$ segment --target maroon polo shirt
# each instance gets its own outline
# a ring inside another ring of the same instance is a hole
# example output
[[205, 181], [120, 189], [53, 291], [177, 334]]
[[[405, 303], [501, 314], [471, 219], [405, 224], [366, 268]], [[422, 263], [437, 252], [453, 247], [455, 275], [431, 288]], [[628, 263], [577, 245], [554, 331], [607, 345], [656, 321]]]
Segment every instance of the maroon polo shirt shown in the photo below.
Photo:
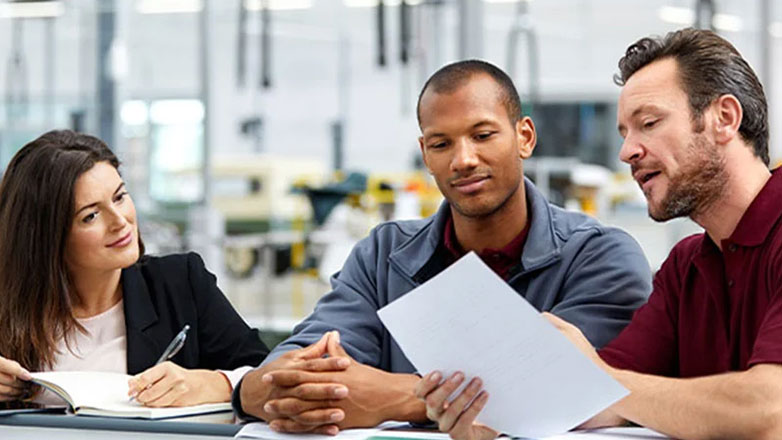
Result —
[[[528, 215], [526, 225], [518, 235], [509, 243], [500, 249], [487, 248], [477, 254], [481, 260], [485, 263], [498, 275], [505, 280], [507, 280], [511, 270], [520, 263], [521, 255], [531, 224], [530, 209], [527, 210]], [[466, 254], [459, 243], [454, 230], [453, 217], [449, 216], [444, 229], [444, 245], [448, 251], [448, 266]]]
[[636, 312], [631, 322], [620, 335], [598, 353], [611, 366], [645, 373], [675, 377], [693, 377], [747, 369], [758, 363], [782, 363], [782, 173], [777, 169], [744, 214], [730, 237], [722, 242], [722, 252], [705, 233], [688, 237], [677, 244], [654, 278], [653, 291], [648, 302]]

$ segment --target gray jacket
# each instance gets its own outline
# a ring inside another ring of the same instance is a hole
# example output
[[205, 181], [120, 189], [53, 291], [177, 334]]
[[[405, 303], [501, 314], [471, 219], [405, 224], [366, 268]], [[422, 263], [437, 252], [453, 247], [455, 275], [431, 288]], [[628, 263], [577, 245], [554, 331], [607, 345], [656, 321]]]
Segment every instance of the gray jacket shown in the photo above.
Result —
[[[645, 302], [651, 289], [651, 275], [649, 265], [637, 242], [622, 230], [604, 226], [588, 216], [564, 210], [550, 204], [529, 180], [525, 179], [526, 191], [532, 222], [523, 250], [520, 264], [507, 282], [539, 311], [549, 311], [578, 326], [594, 346], [601, 347], [617, 335], [629, 322], [634, 311]], [[415, 370], [377, 317], [377, 310], [405, 294], [446, 268], [445, 251], [442, 238], [445, 223], [450, 213], [450, 206], [444, 202], [435, 216], [420, 220], [386, 222], [374, 228], [369, 235], [355, 246], [342, 269], [331, 278], [332, 290], [319, 301], [312, 314], [295, 328], [291, 337], [276, 347], [263, 363], [268, 363], [285, 352], [315, 343], [325, 331], [339, 330], [343, 347], [357, 361], [391, 372], [410, 373]]]

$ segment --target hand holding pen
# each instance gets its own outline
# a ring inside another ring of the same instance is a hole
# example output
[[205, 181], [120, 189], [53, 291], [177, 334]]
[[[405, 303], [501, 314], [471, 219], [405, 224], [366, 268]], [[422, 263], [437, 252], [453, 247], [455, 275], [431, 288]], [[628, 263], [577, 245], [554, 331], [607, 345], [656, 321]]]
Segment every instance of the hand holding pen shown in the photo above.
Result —
[[181, 349], [185, 342], [189, 325], [186, 326], [175, 336], [161, 355], [156, 365], [141, 373], [129, 380], [129, 396], [140, 404], [151, 407], [185, 406], [217, 402], [226, 402], [230, 400], [232, 389], [231, 384], [223, 374], [217, 371], [198, 369], [186, 369], [170, 361]]
[[136, 376], [129, 381], [129, 389], [128, 393], [132, 402], [139, 394], [147, 391], [157, 382], [163, 377], [151, 374], [158, 371], [162, 373], [162, 368], [156, 368], [157, 366], [170, 359], [178, 353], [184, 345], [190, 325], [186, 324], [181, 331], [173, 338], [155, 363], [153, 368], [147, 370], [141, 374]]
[[128, 393], [131, 399], [147, 406], [174, 406], [186, 389], [188, 380], [188, 370], [168, 361], [176, 355], [184, 346], [190, 326], [186, 324], [182, 329], [170, 342], [156, 362], [154, 366], [135, 376], [129, 380], [129, 389]]

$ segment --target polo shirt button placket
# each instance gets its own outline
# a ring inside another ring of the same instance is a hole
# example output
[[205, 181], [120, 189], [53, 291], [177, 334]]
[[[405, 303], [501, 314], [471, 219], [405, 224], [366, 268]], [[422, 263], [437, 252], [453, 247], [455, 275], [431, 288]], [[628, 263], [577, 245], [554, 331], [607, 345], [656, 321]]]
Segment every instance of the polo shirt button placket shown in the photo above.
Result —
[[[735, 253], [737, 250], [737, 245], [734, 243], [730, 243], [728, 246], [728, 251], [731, 253]], [[732, 288], [734, 285], [734, 280], [730, 278], [727, 282], [728, 288]]]
[[728, 250], [731, 252], [735, 252], [737, 250], [737, 246], [735, 244], [731, 243], [728, 247]]

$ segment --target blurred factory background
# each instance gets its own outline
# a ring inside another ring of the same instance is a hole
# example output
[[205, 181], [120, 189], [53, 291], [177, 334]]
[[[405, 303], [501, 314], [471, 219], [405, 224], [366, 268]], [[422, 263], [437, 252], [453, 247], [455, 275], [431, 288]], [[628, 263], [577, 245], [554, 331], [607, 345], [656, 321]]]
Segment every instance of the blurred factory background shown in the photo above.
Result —
[[676, 240], [700, 229], [686, 219], [659, 225], [648, 219], [642, 194], [617, 156], [621, 143], [615, 127], [617, 88], [611, 78], [626, 47], [640, 37], [689, 26], [714, 29], [734, 43], [762, 78], [770, 105], [772, 163], [782, 159], [782, 109], [782, 0], [70, 0], [64, 1], [0, 0], [0, 174], [14, 153], [29, 140], [52, 128], [73, 128], [102, 137], [124, 161], [123, 172], [139, 211], [143, 237], [151, 253], [200, 251], [227, 296], [253, 325], [282, 334], [310, 311], [355, 242], [381, 220], [428, 216], [442, 200], [430, 177], [421, 169], [415, 106], [424, 79], [445, 63], [464, 58], [483, 58], [505, 69], [518, 85], [526, 113], [531, 114], [539, 130], [537, 150], [524, 169], [554, 203], [588, 213], [631, 232], [642, 245], [653, 268], [657, 268]]

